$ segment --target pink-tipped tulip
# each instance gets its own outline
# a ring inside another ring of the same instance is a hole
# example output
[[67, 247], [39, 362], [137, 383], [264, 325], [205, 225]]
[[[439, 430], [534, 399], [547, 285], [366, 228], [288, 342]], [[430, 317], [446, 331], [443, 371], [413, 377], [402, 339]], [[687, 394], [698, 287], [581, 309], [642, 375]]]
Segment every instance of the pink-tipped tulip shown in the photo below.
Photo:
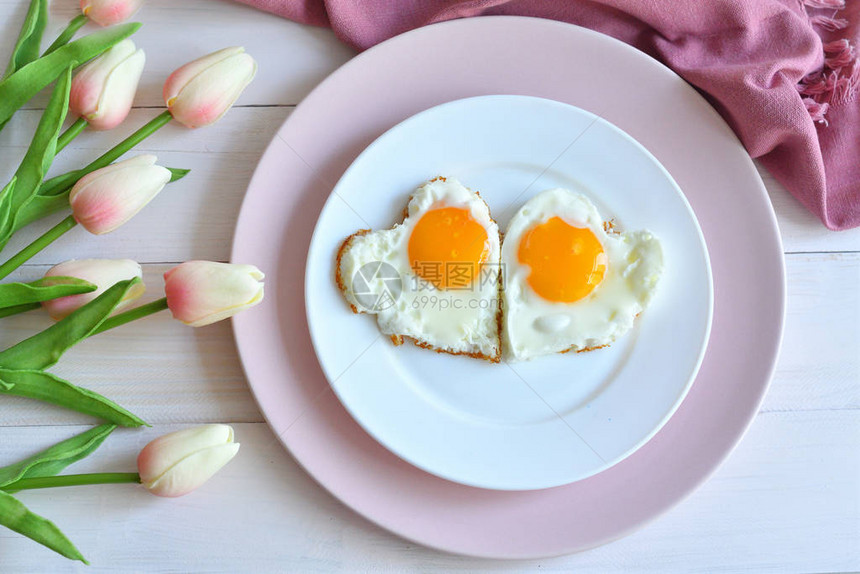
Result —
[[158, 194], [171, 177], [170, 171], [163, 167], [155, 165], [156, 157], [152, 155], [142, 155], [106, 166], [83, 177], [76, 183], [70, 193], [69, 200], [75, 220], [90, 232], [99, 235], [115, 230], [129, 220]]
[[72, 81], [69, 106], [72, 112], [86, 119], [91, 127], [98, 130], [112, 129], [125, 120], [131, 108], [136, 90], [145, 64], [145, 53], [141, 50], [137, 50], [132, 40], [126, 39], [111, 48], [103, 54], [82, 67]]
[[221, 50], [187, 63], [172, 73], [165, 83], [163, 90], [164, 100], [174, 119], [190, 128], [202, 127], [213, 123], [226, 113], [255, 75], [257, 66], [253, 58], [245, 52], [243, 47], [234, 47]]
[[179, 265], [165, 273], [165, 293], [168, 306], [175, 318], [188, 325], [195, 327], [207, 325], [227, 318], [262, 301], [264, 294], [264, 287], [262, 281], [264, 274], [254, 266], [203, 261], [191, 261]]
[[[142, 278], [142, 268], [137, 262], [127, 259], [118, 260], [96, 259], [85, 259], [83, 260], [72, 260], [56, 265], [46, 272], [45, 277], [72, 277], [84, 280], [94, 284], [99, 288], [95, 291], [88, 293], [63, 297], [43, 302], [42, 305], [48, 312], [53, 319], [58, 320], [63, 318], [94, 299], [117, 282], [134, 278]], [[117, 307], [115, 312], [122, 309], [141, 296], [145, 290], [145, 285], [141, 282], [132, 286]]]
[[234, 434], [231, 426], [220, 424], [210, 424], [182, 430], [165, 435], [154, 440], [145, 446], [138, 456], [137, 462], [141, 483], [153, 494], [166, 497], [177, 497], [187, 494], [202, 485], [235, 456], [239, 449], [239, 444], [234, 442]]
[[102, 26], [110, 26], [121, 22], [131, 17], [142, 5], [142, 0], [81, 0], [80, 5], [82, 13], [90, 20]]

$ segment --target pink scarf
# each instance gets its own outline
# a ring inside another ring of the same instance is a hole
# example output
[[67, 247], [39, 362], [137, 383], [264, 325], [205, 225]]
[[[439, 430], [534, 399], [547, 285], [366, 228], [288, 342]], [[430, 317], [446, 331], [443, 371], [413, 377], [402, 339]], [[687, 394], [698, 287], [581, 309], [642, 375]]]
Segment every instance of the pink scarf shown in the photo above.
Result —
[[855, 48], [860, 37], [860, 0], [806, 0], [312, 0], [239, 0], [256, 7], [302, 23], [332, 27], [339, 38], [361, 51], [400, 33], [434, 22], [480, 15], [525, 15], [559, 20], [594, 29], [632, 45], [659, 60], [700, 90], [734, 129], [752, 157], [757, 159], [805, 206], [834, 231], [860, 225], [860, 66], [856, 61]]

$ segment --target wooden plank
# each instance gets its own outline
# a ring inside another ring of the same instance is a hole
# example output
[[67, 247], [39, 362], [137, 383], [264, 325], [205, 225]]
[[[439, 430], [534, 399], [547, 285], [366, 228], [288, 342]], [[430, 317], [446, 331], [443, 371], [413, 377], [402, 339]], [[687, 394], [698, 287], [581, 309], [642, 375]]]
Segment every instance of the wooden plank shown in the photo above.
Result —
[[[258, 76], [241, 97], [240, 103], [244, 105], [295, 105], [316, 85], [356, 52], [339, 42], [330, 30], [305, 26], [269, 15], [244, 5], [226, 0], [149, 0], [132, 20], [142, 22], [144, 26], [132, 37], [136, 45], [147, 53], [147, 63], [135, 102], [139, 106], [164, 106], [162, 95], [163, 82], [172, 71], [186, 62], [218, 49], [236, 45], [244, 46], [259, 64]], [[78, 0], [56, 0], [49, 3], [50, 17], [44, 40], [45, 47], [56, 37], [70, 19], [80, 12]], [[26, 11], [26, 3], [18, 0], [5, 0], [0, 3], [0, 39], [16, 38]], [[13, 46], [11, 39], [0, 43], [0, 66], [5, 66]], [[44, 107], [48, 97], [44, 94], [27, 104], [28, 108]], [[78, 35], [98, 30], [97, 26], [89, 24]], [[164, 45], [169, 38], [169, 49]]]
[[[92, 236], [81, 228], [76, 228], [31, 261], [35, 263], [54, 263], [72, 258], [102, 257], [127, 257], [143, 262], [173, 262], [194, 259], [225, 260], [229, 255], [235, 222], [249, 181], [260, 155], [292, 108], [235, 108], [216, 124], [196, 131], [173, 124], [168, 125], [141, 144], [134, 155], [154, 152], [162, 165], [189, 168], [193, 171], [182, 180], [167, 186], [155, 200], [119, 230], [103, 236]], [[84, 134], [57, 159], [52, 174], [61, 173], [88, 163], [156, 114], [156, 110], [135, 110], [127, 122], [117, 130]], [[25, 143], [24, 134], [33, 130], [38, 120], [37, 112], [21, 113], [0, 136], [0, 157], [3, 157], [2, 139], [13, 134], [20, 143], [16, 151], [23, 156]], [[13, 238], [0, 257], [7, 258], [65, 215], [58, 215], [28, 227]], [[16, 167], [5, 160], [0, 167], [0, 179], [7, 181]], [[30, 129], [22, 129], [23, 122], [30, 125]]]
[[[536, 561], [498, 562], [447, 555], [407, 542], [368, 523], [322, 490], [282, 448], [264, 424], [236, 424], [237, 440], [243, 444], [237, 458], [199, 491], [178, 499], [155, 499], [139, 486], [119, 485], [21, 493], [20, 498], [34, 510], [56, 521], [94, 564], [90, 568], [76, 567], [10, 531], [0, 531], [0, 553], [5, 571], [25, 573], [50, 571], [125, 572], [219, 572], [364, 571], [371, 572], [424, 571], [601, 572], [719, 572], [852, 571], [860, 569], [860, 552], [856, 543], [860, 527], [860, 475], [856, 455], [860, 446], [860, 420], [851, 412], [762, 413], [736, 452], [710, 480], [689, 499], [641, 531], [606, 546], [575, 555]], [[95, 455], [69, 469], [77, 472], [132, 471], [137, 451], [149, 440], [178, 426], [160, 425], [153, 429], [116, 432]], [[85, 427], [0, 428], [0, 461], [14, 460], [80, 431]]]
[[797, 252], [860, 251], [860, 228], [836, 232], [828, 230], [815, 215], [810, 212], [781, 185], [761, 164], [757, 163], [757, 168], [767, 189], [777, 217], [785, 251], [790, 253]]
[[775, 377], [763, 406], [764, 411], [826, 409], [860, 409], [860, 253], [839, 254], [799, 254], [786, 256], [788, 295], [784, 337]]
[[[152, 423], [193, 422], [254, 422], [263, 421], [248, 391], [227, 322], [199, 329], [182, 326], [165, 312], [85, 342], [71, 351], [54, 370], [59, 374], [112, 398]], [[860, 341], [860, 321], [848, 321], [846, 317], [860, 317], [860, 290], [856, 289], [860, 270], [860, 254], [812, 255], [788, 255], [789, 303], [784, 343], [774, 380], [763, 406], [764, 411], [799, 411], [859, 408], [860, 353], [848, 351]], [[72, 424], [85, 420], [79, 415], [23, 399], [2, 397], [2, 426]], [[0, 348], [5, 347], [48, 325], [50, 320], [39, 311], [2, 320], [0, 324]], [[145, 279], [149, 291], [142, 301], [161, 297], [161, 276], [171, 265], [154, 264], [145, 266]], [[46, 266], [28, 266], [24, 278], [36, 278], [44, 272]]]

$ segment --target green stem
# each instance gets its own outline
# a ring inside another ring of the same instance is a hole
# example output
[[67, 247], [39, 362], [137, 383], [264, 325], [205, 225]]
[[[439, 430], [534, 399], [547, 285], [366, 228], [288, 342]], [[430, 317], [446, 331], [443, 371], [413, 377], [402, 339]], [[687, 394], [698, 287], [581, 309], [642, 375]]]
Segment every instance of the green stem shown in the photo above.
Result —
[[63, 149], [83, 131], [88, 124], [87, 120], [80, 116], [71, 126], [60, 135], [57, 141], [55, 152], [55, 156]]
[[59, 223], [28, 245], [7, 261], [0, 266], [0, 280], [6, 277], [21, 265], [37, 254], [55, 240], [74, 227], [77, 223], [73, 215], [69, 215]]
[[158, 312], [168, 309], [166, 297], [110, 317], [103, 322], [89, 335], [92, 336]]
[[80, 14], [72, 19], [64, 30], [57, 38], [47, 49], [42, 56], [43, 57], [49, 54], [68, 43], [75, 34], [87, 21], [87, 16]]
[[17, 314], [33, 310], [41, 307], [41, 303], [29, 303], [2, 308], [0, 308], [0, 318], [3, 318]]
[[69, 189], [82, 177], [87, 174], [110, 164], [169, 122], [172, 118], [169, 111], [165, 110], [124, 140], [85, 167], [53, 178], [43, 183], [38, 192], [41, 195], [46, 196], [62, 194], [65, 190]]
[[27, 478], [16, 481], [0, 489], [16, 492], [24, 490], [100, 484], [127, 483], [141, 483], [139, 473], [92, 473], [90, 474], [82, 474]]

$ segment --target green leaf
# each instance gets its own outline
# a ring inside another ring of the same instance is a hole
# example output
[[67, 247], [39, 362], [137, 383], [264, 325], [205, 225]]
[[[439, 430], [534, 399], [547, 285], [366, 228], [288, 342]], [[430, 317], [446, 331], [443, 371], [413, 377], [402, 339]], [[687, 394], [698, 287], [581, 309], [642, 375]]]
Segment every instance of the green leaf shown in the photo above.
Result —
[[67, 196], [70, 190], [78, 180], [89, 172], [81, 169], [68, 172], [58, 175], [46, 180], [39, 186], [38, 196], [53, 197], [63, 195]]
[[140, 27], [140, 23], [128, 23], [108, 28], [83, 37], [68, 44], [47, 55], [27, 64], [0, 82], [0, 123], [7, 121], [20, 107], [71, 66], [80, 65], [99, 55], [117, 43], [130, 36]]
[[[11, 203], [2, 201], [0, 201], [0, 225], [4, 222], [12, 219], [11, 207]], [[0, 200], [4, 197], [11, 196], [14, 192], [17, 182], [17, 177], [13, 176], [9, 182], [0, 192]], [[0, 249], [2, 249], [2, 243], [0, 243]]]
[[167, 167], [168, 171], [170, 171], [171, 175], [169, 182], [170, 183], [177, 181], [181, 179], [187, 175], [191, 170], [189, 169], [171, 168]]
[[3, 77], [7, 77], [25, 65], [37, 59], [39, 55], [42, 36], [47, 22], [47, 0], [31, 0], [30, 6], [5, 73]]
[[129, 289], [141, 280], [137, 278], [118, 282], [92, 301], [45, 330], [11, 347], [0, 353], [0, 368], [16, 370], [38, 370], [45, 369], [55, 364], [65, 351], [90, 335], [115, 309], [124, 298]]
[[14, 315], [41, 308], [41, 303], [32, 303], [30, 304], [26, 304], [0, 308], [0, 318], [8, 317]]
[[61, 297], [92, 292], [98, 289], [96, 285], [77, 278], [56, 276], [54, 277], [47, 277], [28, 283], [14, 283], [0, 284], [0, 308], [4, 308], [46, 301]]
[[8, 185], [0, 195], [0, 214], [5, 215], [0, 221], [0, 248], [5, 245], [13, 231], [18, 211], [35, 196], [44, 177], [53, 162], [56, 145], [68, 108], [72, 69], [70, 66], [57, 82], [47, 107], [42, 116], [30, 145], [15, 175], [14, 185]]
[[0, 524], [39, 543], [69, 559], [81, 561], [85, 564], [89, 564], [85, 558], [55, 524], [45, 518], [35, 514], [28, 510], [24, 504], [14, 497], [0, 490]]
[[[41, 219], [59, 211], [69, 208], [69, 196], [71, 189], [66, 189], [63, 194], [52, 196], [47, 196], [37, 195], [31, 198], [29, 202], [18, 211], [14, 221], [10, 236], [22, 228], [34, 221]], [[2, 241], [0, 241], [0, 248], [2, 248]]]
[[97, 449], [108, 436], [116, 429], [116, 425], [110, 424], [103, 424], [58, 443], [15, 464], [0, 468], [0, 488], [11, 485], [23, 478], [54, 476], [71, 464], [88, 456]]
[[73, 384], [52, 374], [37, 370], [9, 370], [0, 368], [0, 394], [8, 394], [43, 401], [98, 418], [125, 427], [138, 427], [146, 425], [145, 421], [100, 394]]
[[80, 28], [86, 24], [88, 20], [87, 16], [81, 13], [74, 17], [55, 40], [46, 50], [43, 55], [47, 55], [67, 44]]

